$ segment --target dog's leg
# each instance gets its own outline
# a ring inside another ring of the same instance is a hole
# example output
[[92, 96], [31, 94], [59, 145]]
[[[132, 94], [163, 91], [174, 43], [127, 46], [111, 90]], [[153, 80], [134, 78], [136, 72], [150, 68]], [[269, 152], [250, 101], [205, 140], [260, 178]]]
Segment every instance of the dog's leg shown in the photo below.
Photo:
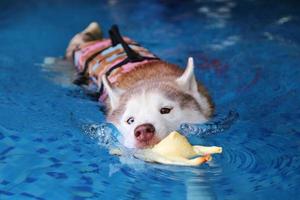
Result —
[[198, 146], [193, 146], [194, 151], [199, 155], [203, 155], [212, 154], [221, 153], [222, 151], [222, 147], [210, 146], [212, 147]]

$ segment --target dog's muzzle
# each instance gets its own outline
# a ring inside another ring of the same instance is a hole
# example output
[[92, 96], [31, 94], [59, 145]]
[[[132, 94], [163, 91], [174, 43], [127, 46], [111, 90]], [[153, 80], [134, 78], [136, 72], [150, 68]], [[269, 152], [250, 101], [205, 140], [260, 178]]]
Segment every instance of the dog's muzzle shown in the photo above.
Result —
[[138, 142], [147, 142], [154, 138], [155, 132], [155, 127], [151, 124], [142, 124], [135, 128], [134, 133], [135, 137]]

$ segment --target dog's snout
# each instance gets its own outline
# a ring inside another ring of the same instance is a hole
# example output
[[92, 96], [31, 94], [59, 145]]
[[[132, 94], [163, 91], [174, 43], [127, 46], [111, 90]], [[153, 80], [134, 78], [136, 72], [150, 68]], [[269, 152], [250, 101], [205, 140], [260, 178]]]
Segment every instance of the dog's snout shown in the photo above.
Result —
[[155, 133], [155, 127], [151, 124], [142, 124], [135, 128], [134, 134], [137, 140], [143, 142], [141, 141], [145, 142], [148, 141], [152, 139]]

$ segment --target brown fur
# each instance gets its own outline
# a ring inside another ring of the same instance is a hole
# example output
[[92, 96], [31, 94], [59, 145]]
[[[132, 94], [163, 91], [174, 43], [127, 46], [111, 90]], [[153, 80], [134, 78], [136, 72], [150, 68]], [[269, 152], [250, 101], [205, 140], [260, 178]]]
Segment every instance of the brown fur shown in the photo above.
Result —
[[[142, 64], [129, 72], [124, 74], [118, 78], [114, 85], [115, 86], [125, 90], [128, 95], [123, 95], [120, 101], [121, 103], [119, 107], [113, 111], [110, 107], [108, 102], [106, 101], [106, 105], [108, 112], [108, 119], [121, 112], [122, 107], [125, 107], [124, 102], [128, 102], [123, 98], [129, 98], [129, 94], [138, 91], [140, 86], [145, 89], [145, 85], [148, 87], [152, 85], [153, 89], [163, 87], [167, 97], [173, 99], [178, 99], [182, 107], [189, 105], [194, 105], [194, 108], [201, 110], [201, 108], [195, 101], [195, 99], [184, 91], [179, 91], [179, 87], [176, 87], [175, 79], [181, 76], [184, 71], [177, 66], [163, 61], [152, 61], [146, 64]], [[93, 22], [83, 31], [75, 36], [71, 41], [67, 50], [66, 57], [71, 60], [71, 54], [79, 43], [83, 45], [91, 40], [102, 40], [102, 31], [97, 23]], [[198, 81], [198, 92], [202, 94], [205, 98], [206, 97], [210, 106], [210, 113], [205, 113], [206, 117], [210, 117], [214, 111], [214, 105], [210, 96], [208, 92], [204, 86]], [[91, 35], [93, 36], [91, 39]]]
[[[126, 90], [125, 94], [120, 101], [121, 103], [117, 109], [113, 110], [109, 107], [109, 102], [106, 103], [108, 110], [108, 120], [111, 121], [117, 120], [116, 118], [122, 113], [125, 106], [123, 102], [127, 102], [127, 98], [136, 93], [140, 92], [144, 89], [149, 90], [161, 87], [164, 87], [166, 90], [166, 96], [173, 99], [177, 98], [181, 98], [182, 106], [184, 106], [188, 103], [192, 103], [192, 105], [196, 105], [193, 108], [201, 110], [201, 107], [197, 108], [197, 104], [199, 106], [195, 101], [193, 97], [183, 91], [179, 91], [176, 87], [174, 83], [175, 79], [181, 76], [184, 71], [177, 66], [176, 65], [161, 61], [154, 61], [142, 65], [137, 67], [131, 71], [120, 76], [113, 86]], [[211, 112], [206, 114], [206, 117], [210, 117], [214, 111], [214, 106], [210, 96], [206, 89], [202, 84], [198, 82], [198, 90], [201, 94], [207, 98], [209, 103], [211, 107]]]
[[[174, 86], [175, 85], [168, 81], [156, 81], [146, 80], [138, 84], [136, 84], [132, 87], [131, 87], [121, 96], [120, 103], [116, 109], [112, 110], [110, 110], [107, 116], [108, 121], [117, 123], [124, 112], [125, 110], [126, 104], [128, 101], [132, 96], [141, 94], [144, 90], [144, 92], [149, 92], [157, 90], [159, 90], [163, 92], [165, 96], [171, 100], [175, 100], [179, 103], [181, 108], [184, 108], [189, 107], [193, 109], [203, 113], [201, 107], [193, 97], [189, 94], [185, 93]], [[210, 116], [205, 116], [208, 117]]]

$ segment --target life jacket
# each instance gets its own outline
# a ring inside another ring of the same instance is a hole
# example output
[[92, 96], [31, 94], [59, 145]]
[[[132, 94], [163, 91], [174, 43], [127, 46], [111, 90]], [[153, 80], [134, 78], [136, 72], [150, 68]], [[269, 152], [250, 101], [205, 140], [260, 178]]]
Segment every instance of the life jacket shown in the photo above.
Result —
[[[96, 40], [85, 43], [74, 50], [73, 55], [73, 60], [77, 70], [79, 78], [74, 82], [80, 85], [84, 83], [88, 85], [90, 89], [95, 91], [98, 93], [100, 101], [104, 101], [107, 96], [102, 83], [102, 76], [106, 75], [111, 84], [115, 83], [122, 74], [126, 73], [132, 70], [136, 67], [142, 64], [150, 62], [154, 60], [158, 60], [159, 58], [146, 49], [142, 47], [136, 42], [126, 37], [122, 37], [116, 25], [113, 25], [109, 31], [110, 38], [101, 40]], [[87, 84], [85, 81], [82, 80], [87, 80]]]

